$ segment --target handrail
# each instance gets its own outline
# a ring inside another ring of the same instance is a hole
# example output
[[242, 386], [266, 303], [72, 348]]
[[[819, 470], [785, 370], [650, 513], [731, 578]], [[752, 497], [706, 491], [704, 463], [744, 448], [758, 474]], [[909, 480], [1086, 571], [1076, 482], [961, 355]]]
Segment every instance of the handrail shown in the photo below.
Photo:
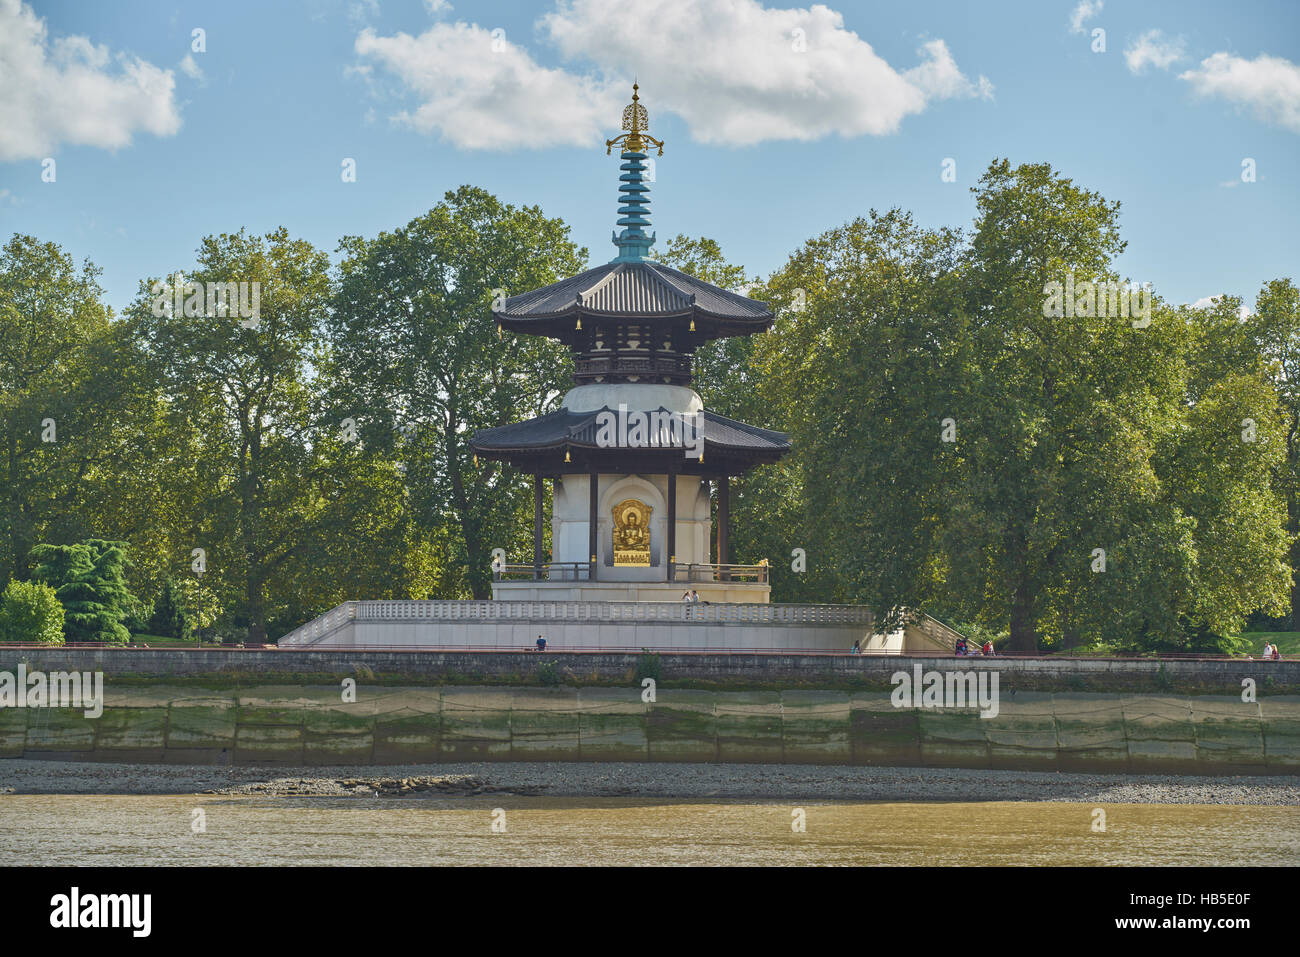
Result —
[[591, 580], [591, 561], [582, 562], [555, 562], [536, 564], [509, 563], [493, 566], [493, 581], [499, 581], [524, 578], [539, 581], [568, 581]]
[[356, 618], [358, 601], [347, 601], [283, 637], [279, 641], [291, 644], [313, 645], [318, 643], [344, 627]]
[[917, 625], [927, 637], [941, 647], [949, 651], [955, 651], [957, 638], [964, 638], [965, 636], [954, 628], [938, 619], [924, 612], [913, 611]]
[[[719, 582], [752, 580], [760, 584], [768, 583], [769, 568], [768, 564], [700, 563], [670, 562], [667, 580], [673, 582]], [[508, 563], [492, 565], [493, 581], [525, 579], [555, 581], [591, 580], [591, 561], [580, 562]]]
[[[759, 584], [768, 584], [769, 567], [766, 563], [752, 564], [717, 563], [678, 563], [670, 563], [669, 580], [673, 582], [725, 582], [752, 579]], [[678, 573], [682, 570], [686, 571], [684, 579]]]

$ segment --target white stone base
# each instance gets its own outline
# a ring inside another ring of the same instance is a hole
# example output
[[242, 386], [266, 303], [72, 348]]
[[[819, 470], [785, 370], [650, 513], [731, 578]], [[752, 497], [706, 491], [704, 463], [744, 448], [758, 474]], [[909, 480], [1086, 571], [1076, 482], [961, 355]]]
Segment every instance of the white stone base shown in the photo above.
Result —
[[874, 633], [871, 611], [860, 606], [658, 602], [636, 601], [412, 601], [348, 601], [279, 640], [284, 648], [449, 649], [530, 650], [540, 634], [547, 638], [550, 651], [606, 650], [848, 652], [856, 641], [872, 653], [943, 652], [948, 646], [914, 625], [885, 635]]

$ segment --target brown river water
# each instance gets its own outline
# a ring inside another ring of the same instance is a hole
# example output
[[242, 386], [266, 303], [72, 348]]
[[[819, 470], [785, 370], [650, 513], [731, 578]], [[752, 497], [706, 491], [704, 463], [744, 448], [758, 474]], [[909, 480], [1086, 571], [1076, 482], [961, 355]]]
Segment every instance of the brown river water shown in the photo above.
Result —
[[1300, 862], [1300, 807], [1217, 805], [1105, 804], [1105, 832], [1099, 831], [1093, 805], [1043, 802], [958, 803], [752, 802], [618, 798], [483, 797], [386, 799], [198, 796], [0, 795], [0, 865], [54, 864], [87, 865], [859, 865], [1294, 865]]

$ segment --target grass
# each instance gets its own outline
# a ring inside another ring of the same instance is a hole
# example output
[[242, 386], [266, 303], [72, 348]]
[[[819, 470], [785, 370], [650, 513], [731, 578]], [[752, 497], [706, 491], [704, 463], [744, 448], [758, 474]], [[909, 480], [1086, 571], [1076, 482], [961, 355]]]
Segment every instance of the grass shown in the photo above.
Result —
[[1248, 642], [1249, 654], [1256, 655], [1261, 653], [1266, 642], [1279, 646], [1282, 656], [1300, 655], [1300, 632], [1245, 632], [1240, 636]]

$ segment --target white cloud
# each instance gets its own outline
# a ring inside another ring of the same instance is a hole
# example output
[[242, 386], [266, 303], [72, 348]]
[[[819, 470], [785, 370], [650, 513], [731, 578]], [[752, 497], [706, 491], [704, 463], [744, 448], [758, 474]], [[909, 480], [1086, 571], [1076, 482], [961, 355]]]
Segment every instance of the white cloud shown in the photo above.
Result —
[[182, 123], [174, 98], [174, 74], [135, 57], [112, 56], [106, 46], [94, 44], [85, 36], [59, 37], [50, 42], [44, 21], [19, 0], [0, 0], [0, 162], [50, 156], [60, 145], [84, 145], [113, 149], [129, 145], [136, 131], [166, 136], [176, 133]]
[[454, 24], [437, 23], [416, 38], [404, 33], [382, 38], [369, 28], [362, 31], [354, 44], [357, 54], [377, 58], [424, 101], [415, 111], [398, 113], [395, 119], [423, 133], [439, 132], [458, 147], [473, 149], [493, 149], [564, 144], [588, 144], [601, 137], [601, 131], [622, 106], [611, 85], [538, 65], [526, 51], [505, 40], [498, 41], [499, 50], [494, 52], [492, 30], [461, 22]]
[[641, 80], [649, 107], [672, 112], [684, 118], [695, 141], [746, 145], [768, 140], [814, 140], [833, 133], [848, 137], [894, 133], [905, 116], [923, 111], [931, 100], [979, 93], [961, 74], [941, 39], [922, 46], [923, 63], [904, 74], [897, 71], [843, 23], [843, 15], [820, 4], [807, 9], [766, 9], [754, 0], [639, 0], [635, 18], [605, 0], [560, 0], [555, 10], [540, 19], [541, 28], [567, 59], [587, 59], [608, 76], [634, 71]]
[[1160, 29], [1152, 29], [1144, 32], [1131, 44], [1124, 54], [1127, 65], [1130, 71], [1136, 74], [1141, 72], [1150, 64], [1162, 70], [1184, 57], [1184, 41], [1182, 37], [1166, 38]]
[[364, 23], [378, 16], [380, 12], [378, 0], [352, 0], [347, 7], [347, 15], [350, 22], [355, 23]]
[[1249, 109], [1260, 119], [1300, 133], [1300, 67], [1286, 59], [1261, 54], [1251, 61], [1219, 51], [1202, 61], [1199, 68], [1181, 73], [1179, 78], [1189, 82], [1198, 94], [1220, 98]]
[[194, 80], [201, 81], [204, 79], [204, 74], [192, 54], [187, 54], [184, 59], [180, 62], [179, 67], [184, 74]]
[[382, 37], [367, 29], [356, 38], [356, 53], [379, 60], [423, 100], [419, 108], [395, 118], [425, 132], [438, 132], [463, 148], [499, 148], [599, 142], [612, 131], [636, 75], [653, 125], [657, 113], [670, 112], [684, 119], [695, 141], [747, 145], [769, 140], [814, 140], [834, 133], [847, 137], [892, 134], [906, 116], [922, 112], [931, 102], [953, 98], [993, 98], [993, 83], [981, 75], [974, 83], [961, 72], [942, 38], [928, 41], [919, 49], [921, 63], [900, 73], [844, 24], [840, 13], [818, 4], [809, 9], [766, 9], [754, 0], [640, 0], [634, 18], [608, 0], [562, 0], [537, 22], [540, 31], [572, 68], [544, 68], [527, 50], [509, 42], [493, 53], [491, 31], [476, 24], [435, 24], [419, 36]]
[[1094, 17], [1103, 9], [1103, 0], [1081, 0], [1072, 12], [1070, 19], [1070, 29], [1072, 33], [1081, 34], [1086, 32], [1084, 25], [1085, 21]]
[[903, 76], [926, 94], [927, 98], [940, 99], [978, 96], [984, 99], [993, 99], [993, 86], [987, 78], [981, 75], [978, 80], [978, 87], [974, 85], [960, 72], [943, 39], [926, 42], [917, 53], [927, 58], [921, 64], [904, 72]]

